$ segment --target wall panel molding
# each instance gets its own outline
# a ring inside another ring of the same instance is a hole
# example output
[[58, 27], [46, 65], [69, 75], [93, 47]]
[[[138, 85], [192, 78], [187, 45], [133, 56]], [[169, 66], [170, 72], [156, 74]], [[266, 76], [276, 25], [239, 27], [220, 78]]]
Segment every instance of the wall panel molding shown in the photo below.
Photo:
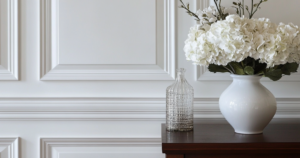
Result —
[[0, 157], [3, 158], [19, 158], [19, 138], [0, 138]]
[[201, 9], [202, 10], [206, 8], [210, 5], [210, 0], [194, 0], [195, 8], [195, 10], [197, 10]]
[[[0, 69], [0, 80], [19, 80], [18, 61], [18, 0], [7, 0], [8, 5], [7, 6], [7, 11], [5, 16], [7, 16], [7, 22], [6, 22], [8, 30], [7, 31], [8, 35], [4, 38], [6, 42], [7, 46], [7, 51], [5, 52], [0, 52], [0, 55], [5, 54], [7, 60], [5, 65], [4, 66], [1, 62]], [[1, 23], [2, 24], [3, 20]]]
[[128, 158], [134, 158], [143, 157], [148, 158], [153, 157], [162, 158], [165, 156], [161, 152], [161, 138], [41, 138], [40, 143], [40, 158], [57, 158], [72, 157], [72, 154], [78, 156], [83, 154], [87, 157], [90, 153], [94, 157], [105, 157], [109, 156], [110, 157], [114, 156]]
[[[0, 98], [0, 120], [56, 120], [74, 120], [93, 121], [97, 120], [104, 121], [165, 121], [165, 98]], [[208, 119], [224, 119], [219, 109], [218, 98], [195, 98], [194, 103], [194, 116], [195, 120]], [[300, 98], [277, 98], [278, 108], [275, 118], [278, 119], [300, 119]]]
[[[195, 68], [195, 80], [198, 81], [232, 81], [232, 79], [228, 73], [215, 73], [209, 72], [207, 68], [203, 66], [200, 66], [196, 65]], [[276, 82], [291, 82], [300, 81], [300, 67], [298, 71], [298, 72], [293, 74], [290, 76], [285, 76], [280, 80]], [[210, 1], [208, 0], [195, 0], [195, 10], [207, 8], [210, 4]], [[273, 81], [267, 78], [263, 78], [262, 81], [270, 82], [274, 82]]]
[[68, 65], [59, 63], [59, 11], [59, 0], [41, 0], [41, 32], [40, 75], [40, 80], [175, 80], [175, 47], [176, 34], [175, 29], [176, 24], [175, 22], [176, 16], [175, 11], [177, 6], [175, 0], [164, 0], [165, 7], [164, 10], [164, 20], [165, 18], [164, 27], [164, 66], [162, 67], [155, 65], [79, 65]]

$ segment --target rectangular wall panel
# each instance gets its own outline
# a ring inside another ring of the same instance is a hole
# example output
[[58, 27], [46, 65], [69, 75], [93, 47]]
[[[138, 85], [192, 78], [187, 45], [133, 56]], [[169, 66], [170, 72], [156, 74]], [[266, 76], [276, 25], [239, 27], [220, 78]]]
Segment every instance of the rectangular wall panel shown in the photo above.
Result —
[[117, 158], [165, 158], [164, 154], [162, 154], [161, 149], [161, 138], [41, 138], [41, 158], [98, 158], [102, 157]]
[[59, 0], [59, 64], [92, 64], [113, 65], [128, 64], [133, 65], [137, 64], [146, 65], [156, 65], [156, 29], [163, 29], [163, 25], [156, 25], [157, 17], [156, 18], [157, 11], [156, 0], [114, 0], [106, 1], [104, 6], [103, 1], [95, 0]]
[[19, 138], [0, 138], [0, 158], [19, 158]]
[[18, 70], [18, 0], [1, 0], [0, 3], [0, 80], [18, 80], [18, 75], [19, 77]]
[[[109, 1], [106, 7], [101, 5], [100, 1], [94, 0], [85, 1], [81, 0], [66, 0], [41, 0], [41, 76], [41, 80], [174, 80], [175, 76], [175, 12], [176, 7], [174, 0], [130, 0], [126, 1], [117, 0]], [[114, 13], [109, 14], [110, 9], [117, 3], [121, 4]], [[144, 18], [140, 12], [147, 12]], [[72, 7], [67, 5], [72, 3]]]

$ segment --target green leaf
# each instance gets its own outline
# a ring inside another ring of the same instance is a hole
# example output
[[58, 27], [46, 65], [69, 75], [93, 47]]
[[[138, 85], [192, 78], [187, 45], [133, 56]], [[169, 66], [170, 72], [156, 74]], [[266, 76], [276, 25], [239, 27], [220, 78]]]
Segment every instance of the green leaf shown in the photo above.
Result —
[[284, 67], [281, 69], [283, 74], [287, 75], [291, 75], [290, 71], [285, 67]]
[[260, 75], [258, 76], [263, 75], [264, 75], [264, 71], [263, 70], [258, 72], [254, 75]]
[[284, 68], [288, 70], [290, 72], [297, 72], [299, 65], [300, 64], [294, 63], [286, 63], [284, 66]]
[[263, 63], [259, 63], [258, 59], [256, 62], [255, 60], [255, 69], [254, 67], [255, 71], [255, 74], [257, 74], [263, 71], [267, 68], [267, 64]]
[[255, 63], [255, 59], [251, 58], [252, 57], [249, 57], [245, 58], [242, 62], [247, 66], [253, 65], [252, 64], [254, 60]]
[[249, 75], [254, 75], [254, 69], [252, 67], [248, 66], [247, 66], [244, 68], [244, 72]]
[[270, 78], [271, 80], [276, 81], [280, 80], [282, 77], [282, 71], [279, 69], [271, 71], [270, 71], [265, 74], [265, 76]]
[[285, 75], [291, 75], [292, 72], [297, 72], [299, 65], [300, 64], [294, 63], [287, 63], [283, 65], [281, 65], [277, 68], [280, 69], [281, 69], [282, 73]]
[[240, 75], [245, 75], [245, 73], [242, 67], [239, 63], [235, 62], [232, 62], [228, 64], [231, 65], [235, 71], [235, 74]]
[[227, 69], [222, 66], [213, 64], [210, 64], [208, 68], [210, 72], [216, 73], [217, 72], [226, 73], [224, 72], [229, 72]]

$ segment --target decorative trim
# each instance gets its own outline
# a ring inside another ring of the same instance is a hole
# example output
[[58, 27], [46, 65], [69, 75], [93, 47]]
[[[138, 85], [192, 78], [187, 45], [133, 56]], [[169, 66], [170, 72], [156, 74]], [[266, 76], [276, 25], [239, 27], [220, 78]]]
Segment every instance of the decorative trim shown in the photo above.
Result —
[[[207, 68], [203, 66], [196, 65], [194, 66], [195, 68], [195, 74], [194, 72], [195, 76], [195, 79], [196, 81], [201, 79], [199, 78], [202, 77], [206, 71], [207, 69]], [[195, 0], [195, 10], [199, 10], [200, 9], [202, 10], [208, 7], [209, 7], [210, 3], [210, 0]], [[215, 78], [215, 77], [217, 78], [216, 76], [212, 77]], [[197, 22], [196, 23], [197, 25]]]
[[[96, 120], [107, 121], [165, 121], [165, 98], [0, 98], [0, 120], [37, 120], [73, 120], [92, 121]], [[224, 119], [219, 109], [218, 98], [196, 98], [194, 101], [194, 116], [195, 120], [208, 119]], [[293, 119], [300, 118], [300, 98], [277, 98], [278, 108], [275, 118], [286, 119]]]
[[[80, 147], [85, 148], [89, 147], [94, 150], [85, 151], [84, 153], [86, 154], [91, 153], [99, 153], [101, 152], [95, 148], [99, 147], [97, 148], [106, 147], [123, 147], [121, 148], [128, 147], [161, 147], [161, 138], [41, 138], [40, 141], [40, 158], [59, 158], [59, 154], [62, 153], [67, 153], [65, 152], [64, 152], [64, 148], [68, 148], [68, 153], [72, 153], [72, 149], [73, 150], [75, 151], [73, 152], [78, 154], [78, 149], [80, 149]], [[152, 153], [155, 154], [159, 154], [163, 155], [160, 150], [156, 153]], [[141, 153], [142, 152], [136, 151], [133, 152]]]
[[[0, 152], [1, 158], [19, 158], [19, 138], [0, 138], [0, 147], [3, 148], [7, 149], [6, 151], [5, 149], [5, 154], [2, 154], [2, 151], [4, 150], [0, 150]], [[3, 155], [7, 155], [7, 157], [2, 157]]]
[[194, 0], [195, 8], [195, 10], [197, 10], [201, 9], [202, 10], [206, 8], [210, 5], [210, 0]]
[[[195, 65], [195, 80], [198, 81], [232, 81], [232, 79], [228, 73], [215, 73], [209, 72], [207, 68], [203, 66]], [[300, 80], [300, 67], [298, 71], [298, 72], [293, 74], [290, 76], [285, 76], [280, 80], [276, 82], [299, 82]], [[209, 0], [195, 0], [195, 10], [207, 8], [208, 7], [210, 3]], [[273, 81], [267, 78], [263, 78], [262, 81], [267, 82], [273, 82]]]
[[8, 10], [7, 14], [8, 20], [8, 36], [7, 40], [8, 46], [7, 54], [7, 65], [1, 65], [0, 68], [0, 80], [19, 80], [18, 63], [18, 0], [7, 0], [8, 6]]
[[157, 65], [65, 65], [59, 64], [59, 11], [58, 0], [41, 0], [41, 50], [40, 73], [41, 80], [175, 80], [175, 72], [176, 32], [176, 21], [175, 23], [176, 16], [175, 12], [176, 6], [176, 2], [173, 0], [164, 0], [165, 8], [164, 14], [165, 18], [165, 33], [164, 68], [162, 68]]

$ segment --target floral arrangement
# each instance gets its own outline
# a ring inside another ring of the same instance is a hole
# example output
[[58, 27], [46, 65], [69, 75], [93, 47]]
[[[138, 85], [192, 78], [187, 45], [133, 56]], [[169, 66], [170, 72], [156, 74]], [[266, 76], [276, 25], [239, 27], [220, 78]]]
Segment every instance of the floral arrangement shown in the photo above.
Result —
[[[258, 75], [268, 77], [275, 82], [283, 77], [282, 76], [297, 72], [300, 60], [300, 28], [292, 23], [288, 24], [281, 23], [278, 25], [271, 22], [270, 19], [264, 18], [254, 19], [253, 16], [258, 10], [261, 4], [268, 0], [262, 0], [258, 3], [254, 4], [254, 0], [251, 7], [244, 5], [244, 1], [240, 2], [233, 2], [233, 6], [236, 10], [236, 14], [228, 14], [228, 9], [221, 6], [221, 0], [214, 0], [216, 6], [211, 6], [201, 11], [193, 12], [189, 10], [189, 4], [185, 5], [182, 0], [180, 0], [181, 4], [180, 8], [185, 9], [189, 15], [194, 17], [198, 24], [190, 28], [188, 38], [185, 42], [184, 52], [187, 60], [191, 60], [194, 64], [202, 66], [208, 66], [209, 72], [228, 72], [232, 74], [243, 75]], [[248, 17], [245, 17], [246, 10], [248, 13]]]

